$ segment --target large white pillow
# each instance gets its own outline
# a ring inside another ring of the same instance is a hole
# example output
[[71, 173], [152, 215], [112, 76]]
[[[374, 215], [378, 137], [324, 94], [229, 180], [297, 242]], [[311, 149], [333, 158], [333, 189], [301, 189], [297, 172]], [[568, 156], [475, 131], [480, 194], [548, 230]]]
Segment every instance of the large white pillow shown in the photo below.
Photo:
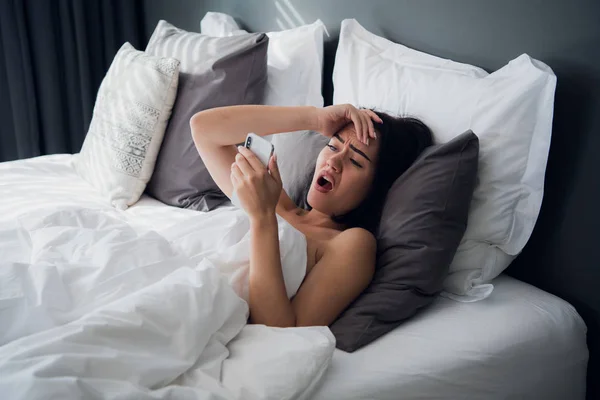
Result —
[[216, 12], [207, 12], [201, 22], [200, 26], [202, 35], [203, 34], [216, 37], [224, 37], [234, 35], [248, 33], [244, 30], [241, 30], [233, 17], [228, 14]]
[[523, 248], [530, 237], [540, 209], [543, 193], [544, 176], [551, 135], [554, 96], [556, 77], [547, 65], [523, 54], [492, 74], [476, 67], [447, 60], [413, 50], [370, 33], [354, 20], [343, 20], [333, 75], [334, 89], [334, 104], [348, 103], [398, 114], [418, 117], [432, 129], [436, 143], [446, 142], [469, 128], [480, 138], [480, 159], [478, 180], [471, 206], [466, 232], [451, 266], [444, 286], [450, 297], [465, 301], [472, 301], [487, 297], [493, 288], [489, 282], [503, 271]]
[[[267, 82], [263, 104], [283, 106], [301, 106], [308, 105], [318, 107], [323, 107], [322, 86], [323, 52], [323, 35], [326, 26], [318, 19], [314, 23], [283, 31], [267, 33], [269, 40], [269, 44], [267, 56]], [[227, 14], [212, 12], [208, 12], [201, 22], [201, 33], [212, 36], [224, 36], [247, 33], [241, 30], [233, 18]]]
[[176, 96], [179, 73], [179, 61], [175, 59], [152, 56], [137, 50], [126, 42], [117, 53], [99, 89], [90, 126], [80, 153], [75, 158], [74, 165], [77, 173], [103, 193], [115, 208], [124, 209], [133, 204], [140, 198], [153, 172], [155, 163]]

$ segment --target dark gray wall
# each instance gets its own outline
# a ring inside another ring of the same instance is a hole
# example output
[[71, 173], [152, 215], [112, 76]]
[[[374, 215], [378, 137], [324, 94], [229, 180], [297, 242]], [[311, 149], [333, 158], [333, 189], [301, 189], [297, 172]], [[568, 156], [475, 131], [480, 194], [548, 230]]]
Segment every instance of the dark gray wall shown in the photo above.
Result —
[[[345, 18], [356, 18], [369, 30], [399, 43], [443, 57], [477, 65], [492, 71], [524, 52], [545, 62], [553, 68], [558, 78], [552, 143], [546, 177], [546, 192], [541, 214], [532, 238], [521, 256], [514, 263], [508, 271], [513, 275], [560, 296], [574, 304], [588, 324], [589, 347], [592, 353], [589, 384], [590, 398], [600, 398], [598, 386], [598, 362], [600, 346], [600, 260], [596, 249], [600, 247], [600, 90], [600, 0], [567, 0], [557, 1], [527, 0], [449, 0], [242, 0], [168, 1], [146, 0], [146, 26], [149, 34], [160, 17], [186, 29], [198, 31], [200, 18], [209, 10], [226, 12], [232, 15], [245, 27], [253, 31], [280, 30], [278, 21], [289, 27], [286, 16], [294, 23], [311, 22], [318, 18], [324, 21], [332, 37], [327, 41], [324, 92], [330, 102], [332, 89], [330, 80], [340, 21]], [[299, 19], [289, 8], [296, 9]]]
[[200, 32], [200, 22], [206, 12], [203, 0], [143, 0], [144, 6], [143, 10], [146, 38], [149, 39], [153, 31], [159, 20], [164, 19], [183, 29]]

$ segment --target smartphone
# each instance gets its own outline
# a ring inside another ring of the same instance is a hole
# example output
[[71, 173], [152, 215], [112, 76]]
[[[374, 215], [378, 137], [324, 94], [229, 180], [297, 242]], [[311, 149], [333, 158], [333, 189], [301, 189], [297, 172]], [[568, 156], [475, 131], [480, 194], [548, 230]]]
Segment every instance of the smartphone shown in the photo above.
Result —
[[274, 150], [274, 145], [267, 140], [253, 133], [249, 133], [246, 138], [244, 145], [248, 149], [252, 151], [263, 164], [268, 167], [268, 163], [270, 158], [273, 154]]
[[[268, 168], [268, 164], [270, 159], [274, 152], [274, 147], [272, 143], [265, 139], [253, 133], [249, 133], [246, 138], [243, 146], [253, 152], [262, 163], [264, 165]], [[231, 200], [233, 205], [237, 206], [238, 208], [242, 208], [236, 193], [234, 189]]]

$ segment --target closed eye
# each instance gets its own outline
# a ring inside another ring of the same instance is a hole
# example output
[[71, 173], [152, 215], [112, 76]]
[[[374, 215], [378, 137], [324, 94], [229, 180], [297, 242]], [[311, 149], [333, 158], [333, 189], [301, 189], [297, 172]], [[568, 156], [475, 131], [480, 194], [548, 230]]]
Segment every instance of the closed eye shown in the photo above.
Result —
[[362, 165], [353, 159], [350, 159], [350, 160], [353, 164], [359, 168], [363, 168]]
[[[355, 166], [359, 168], [363, 168], [363, 166], [355, 160], [354, 159], [350, 159], [350, 160]], [[328, 144], [327, 143], [327, 147], [332, 151], [337, 151], [337, 148], [335, 146]]]

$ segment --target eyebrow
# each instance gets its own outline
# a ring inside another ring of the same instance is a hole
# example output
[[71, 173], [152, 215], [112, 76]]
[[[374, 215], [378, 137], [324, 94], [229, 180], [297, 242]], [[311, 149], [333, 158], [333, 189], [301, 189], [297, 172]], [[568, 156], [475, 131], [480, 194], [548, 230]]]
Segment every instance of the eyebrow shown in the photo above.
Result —
[[[350, 148], [365, 158], [370, 162], [371, 162], [370, 158], [363, 152], [351, 144], [350, 143]], [[345, 142], [337, 133], [333, 135], [333, 137], [340, 141], [343, 145]]]

